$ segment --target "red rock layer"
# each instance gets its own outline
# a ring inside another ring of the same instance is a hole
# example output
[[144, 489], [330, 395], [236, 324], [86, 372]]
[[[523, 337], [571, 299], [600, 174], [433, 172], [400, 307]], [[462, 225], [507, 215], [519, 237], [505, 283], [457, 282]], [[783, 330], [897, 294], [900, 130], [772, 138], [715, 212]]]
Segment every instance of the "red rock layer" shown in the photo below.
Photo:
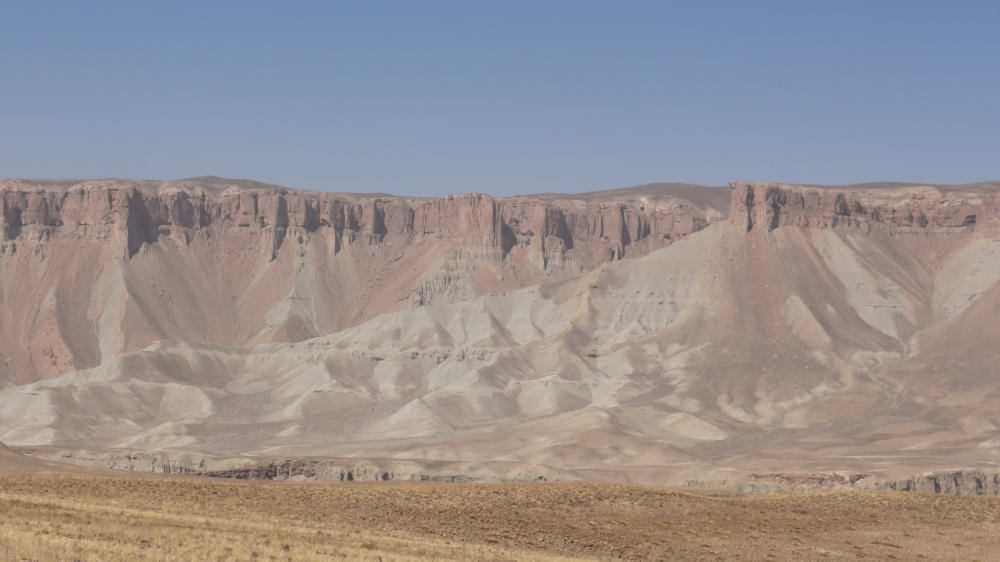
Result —
[[995, 186], [980, 184], [947, 187], [919, 186], [883, 186], [817, 187], [751, 182], [733, 182], [730, 221], [745, 226], [747, 230], [760, 229], [767, 231], [783, 226], [826, 228], [842, 226], [853, 226], [868, 230], [875, 228], [918, 232], [986, 225], [993, 226], [1000, 224], [1000, 197]]
[[[472, 194], [431, 199], [300, 191], [251, 182], [203, 178], [173, 182], [106, 180], [79, 182], [0, 181], [0, 380], [31, 381], [90, 366], [164, 338], [231, 345], [297, 340], [335, 331], [389, 311], [424, 303], [443, 302], [575, 275], [619, 258], [645, 255], [724, 216], [729, 197], [724, 189], [661, 185], [580, 196], [532, 196], [501, 198]], [[698, 202], [673, 195], [674, 191], [697, 193]]]

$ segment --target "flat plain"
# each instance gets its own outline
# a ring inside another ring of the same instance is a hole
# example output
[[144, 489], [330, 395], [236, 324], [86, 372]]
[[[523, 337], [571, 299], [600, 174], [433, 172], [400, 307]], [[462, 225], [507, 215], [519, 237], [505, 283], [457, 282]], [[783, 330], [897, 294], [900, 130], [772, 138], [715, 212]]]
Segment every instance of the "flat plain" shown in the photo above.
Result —
[[462, 484], [414, 483], [354, 483], [344, 484], [253, 482], [153, 476], [9, 476], [0, 479], [0, 553], [13, 560], [323, 560], [334, 559], [403, 560], [419, 559], [492, 560], [624, 559], [645, 560], [821, 560], [833, 559], [988, 560], [1000, 551], [1000, 498], [890, 493], [818, 493], [759, 495], [700, 493], [627, 485], [576, 483]]

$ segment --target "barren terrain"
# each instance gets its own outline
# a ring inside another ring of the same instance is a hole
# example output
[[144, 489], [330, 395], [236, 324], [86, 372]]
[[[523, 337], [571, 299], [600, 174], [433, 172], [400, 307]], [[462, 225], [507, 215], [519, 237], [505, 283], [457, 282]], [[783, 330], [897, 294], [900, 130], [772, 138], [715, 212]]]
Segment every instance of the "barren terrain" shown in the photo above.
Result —
[[209, 473], [282, 479], [604, 480], [761, 490], [803, 486], [872, 488], [898, 481], [902, 487], [997, 493], [1000, 427], [995, 328], [1000, 317], [1000, 183], [942, 186], [884, 184], [832, 187], [734, 182], [720, 204], [720, 189], [668, 183], [574, 196], [541, 195], [499, 199], [474, 194], [432, 200], [304, 192], [249, 182], [202, 178], [175, 182], [5, 182], [4, 248], [0, 258], [5, 319], [0, 325], [0, 363], [19, 384], [0, 388], [0, 441], [41, 458], [144, 471]]
[[324, 560], [342, 558], [366, 560], [444, 559], [515, 560], [605, 559], [662, 560], [835, 560], [839, 559], [988, 560], [1000, 549], [1000, 499], [893, 493], [823, 493], [760, 496], [695, 494], [636, 486], [585, 484], [336, 484], [250, 483], [171, 477], [7, 477], [0, 479], [0, 552], [17, 559], [146, 560]]
[[29, 382], [96, 366], [164, 339], [203, 344], [238, 346], [299, 341], [345, 329], [385, 313], [421, 305], [450, 302], [575, 276], [617, 259], [645, 255], [725, 217], [730, 199], [726, 188], [663, 184], [577, 195], [552, 194], [498, 198], [476, 193], [434, 198], [412, 198], [387, 195], [313, 192], [244, 180], [204, 177], [173, 181], [126, 180], [0, 180], [0, 384]]

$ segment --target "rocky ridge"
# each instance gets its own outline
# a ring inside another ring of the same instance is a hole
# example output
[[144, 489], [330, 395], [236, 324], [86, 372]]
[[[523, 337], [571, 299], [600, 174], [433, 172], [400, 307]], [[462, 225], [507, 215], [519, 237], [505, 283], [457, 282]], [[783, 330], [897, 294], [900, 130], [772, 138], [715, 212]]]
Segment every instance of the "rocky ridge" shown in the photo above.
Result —
[[[33, 462], [40, 466], [51, 460], [71, 465], [122, 471], [196, 475], [217, 478], [290, 481], [307, 480], [352, 482], [399, 481], [447, 482], [581, 480], [588, 476], [541, 466], [522, 466], [515, 463], [494, 462], [490, 463], [435, 462], [397, 459], [305, 458], [278, 458], [254, 460], [238, 457], [229, 458], [186, 453], [154, 452], [142, 450], [94, 451], [27, 448], [17, 453], [0, 445], [0, 456], [8, 460], [16, 456], [20, 463], [28, 465]], [[1000, 496], [1000, 472], [971, 469], [927, 472], [902, 478], [863, 472], [765, 473], [732, 474], [728, 479], [708, 480], [693, 479], [684, 483], [684, 487], [700, 489], [727, 489], [743, 493], [777, 493], [854, 490], [859, 491], [886, 491], [967, 496]], [[614, 474], [602, 474], [598, 479], [614, 481]], [[50, 469], [57, 465], [48, 462]]]
[[747, 231], [757, 228], [769, 231], [785, 226], [809, 228], [834, 228], [846, 226], [869, 230], [875, 228], [908, 232], [936, 232], [975, 226], [1000, 226], [1000, 182], [950, 186], [864, 184], [844, 187], [804, 186], [756, 182], [733, 182], [730, 221], [745, 227]]
[[[620, 198], [612, 192], [576, 196], [548, 195], [495, 198], [477, 193], [435, 199], [303, 191], [252, 182], [208, 177], [168, 182], [122, 180], [64, 181], [4, 180], [0, 184], [0, 301], [5, 311], [0, 327], [0, 378], [23, 383], [97, 365], [120, 353], [140, 349], [160, 338], [238, 346], [299, 340], [337, 331], [381, 314], [415, 305], [450, 302], [579, 274], [614, 260], [647, 254], [724, 217], [728, 196], [723, 189], [663, 184], [634, 189]], [[697, 202], [671, 194], [693, 192]]]
[[722, 193], [705, 193], [715, 206], [700, 207], [683, 199], [669, 196], [670, 186], [649, 186], [649, 197], [616, 201], [612, 194], [602, 199], [578, 199], [570, 195], [524, 196], [497, 198], [478, 193], [437, 198], [408, 198], [385, 195], [313, 192], [219, 178], [197, 178], [172, 182], [143, 182], [127, 180], [98, 180], [67, 184], [7, 180], [0, 182], [1, 228], [6, 251], [16, 253], [18, 242], [37, 243], [67, 237], [113, 242], [125, 259], [132, 258], [146, 244], [155, 244], [162, 237], [174, 236], [189, 244], [201, 229], [247, 229], [267, 238], [273, 259], [288, 238], [324, 230], [335, 254], [351, 243], [377, 244], [391, 237], [458, 237], [476, 241], [484, 250], [496, 252], [501, 260], [517, 246], [537, 249], [542, 268], [578, 245], [599, 242], [600, 249], [589, 256], [598, 260], [645, 254], [725, 216]]

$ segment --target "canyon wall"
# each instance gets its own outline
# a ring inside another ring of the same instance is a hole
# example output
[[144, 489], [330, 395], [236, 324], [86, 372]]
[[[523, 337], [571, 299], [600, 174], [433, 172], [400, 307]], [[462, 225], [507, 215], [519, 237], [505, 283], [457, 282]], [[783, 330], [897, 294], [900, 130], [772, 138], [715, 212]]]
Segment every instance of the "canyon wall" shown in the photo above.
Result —
[[753, 182], [732, 182], [731, 222], [742, 225], [749, 231], [756, 228], [770, 231], [783, 226], [826, 228], [849, 226], [868, 230], [881, 228], [897, 231], [920, 231], [931, 232], [982, 225], [995, 228], [1000, 222], [1000, 194], [996, 191], [1000, 184], [971, 184], [963, 186], [930, 186], [899, 184], [864, 184], [842, 187], [808, 186]]
[[496, 198], [480, 194], [419, 198], [302, 191], [253, 182], [210, 177], [170, 182], [120, 180], [70, 181], [6, 180], [0, 183], [0, 381], [23, 383], [97, 365], [120, 353], [135, 350], [163, 338], [214, 344], [239, 345], [301, 340], [352, 326], [382, 313], [422, 304], [450, 302], [576, 275], [614, 260], [647, 254], [726, 216], [729, 195], [726, 189], [667, 184], [584, 195], [548, 195]]

